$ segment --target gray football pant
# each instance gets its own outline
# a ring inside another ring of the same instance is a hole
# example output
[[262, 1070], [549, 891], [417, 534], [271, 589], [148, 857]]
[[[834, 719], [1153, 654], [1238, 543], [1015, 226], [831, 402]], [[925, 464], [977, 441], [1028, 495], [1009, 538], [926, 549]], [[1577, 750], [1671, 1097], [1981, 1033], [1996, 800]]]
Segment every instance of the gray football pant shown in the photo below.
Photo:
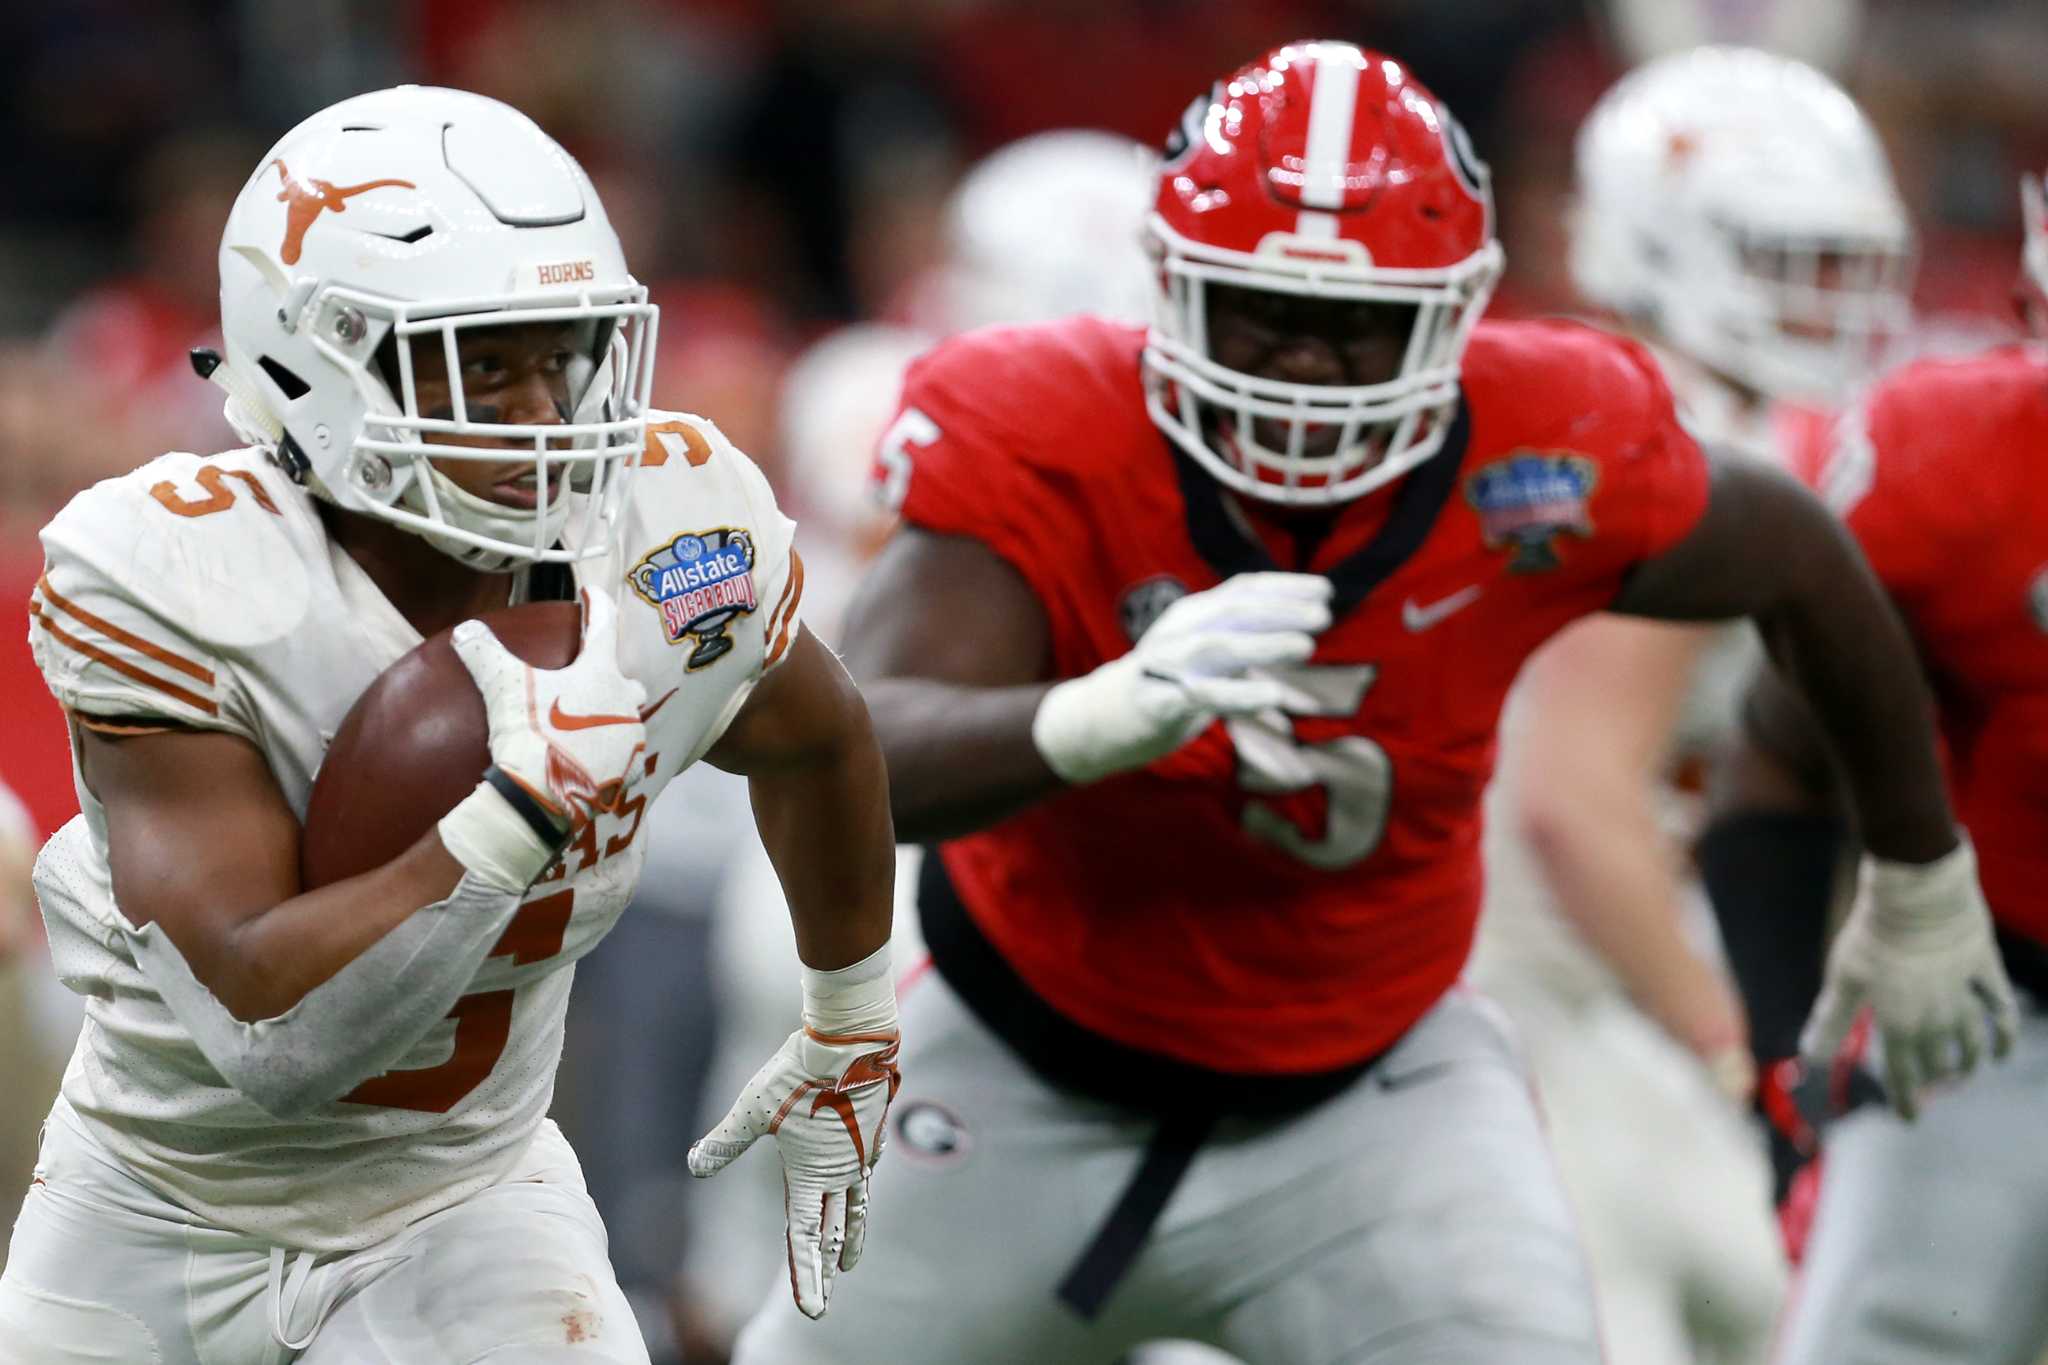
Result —
[[1084, 1320], [1054, 1293], [1133, 1176], [1154, 1124], [1046, 1084], [978, 1021], [935, 972], [925, 973], [903, 997], [903, 1088], [892, 1112], [889, 1145], [875, 1180], [867, 1252], [855, 1271], [838, 1277], [825, 1320], [803, 1320], [780, 1284], [738, 1341], [734, 1365], [1106, 1365], [1142, 1342], [1175, 1336], [1208, 1342], [1257, 1365], [1598, 1365], [1600, 1354], [1586, 1270], [1520, 1063], [1492, 1008], [1461, 990], [1440, 1003], [1375, 1069], [1332, 1100], [1289, 1121], [1225, 1121], [1196, 1156], [1126, 1275], [1093, 1320]]
[[2048, 1015], [2035, 1008], [2025, 1012], [2015, 1055], [1946, 1091], [1930, 1095], [1911, 1125], [1885, 1110], [1865, 1109], [1835, 1125], [1827, 1136], [1819, 1206], [1783, 1333], [1780, 1365], [2034, 1365], [2048, 1349]]

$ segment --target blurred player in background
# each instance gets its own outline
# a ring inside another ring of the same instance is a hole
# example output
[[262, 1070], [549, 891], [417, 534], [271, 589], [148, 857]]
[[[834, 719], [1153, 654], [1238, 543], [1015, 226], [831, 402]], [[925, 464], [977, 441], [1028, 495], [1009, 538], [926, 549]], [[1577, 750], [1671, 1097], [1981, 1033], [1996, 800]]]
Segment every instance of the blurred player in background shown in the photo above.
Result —
[[[1769, 1213], [1770, 1170], [1744, 1116], [1756, 1075], [1742, 1004], [1713, 954], [1710, 919], [1681, 868], [1697, 824], [1697, 774], [1734, 719], [1734, 693], [1760, 649], [1750, 626], [1686, 626], [1600, 615], [1572, 627], [1533, 658], [1509, 703], [1488, 831], [1489, 887], [1473, 976], [1510, 1009], [1529, 1047], [1566, 1184], [1581, 1215], [1607, 1338], [1628, 1365], [1762, 1357], [1783, 1287], [1783, 1258]], [[1578, 288], [1655, 350], [1690, 433], [1727, 455], [1780, 467], [1906, 324], [1911, 232], [1876, 135], [1849, 97], [1817, 70], [1761, 51], [1716, 47], [1660, 58], [1629, 74], [1602, 98], [1578, 134], [1572, 264]], [[1792, 1037], [1771, 1018], [1757, 1044], [1767, 1057], [1788, 1055]], [[1759, 949], [1773, 952], [1774, 936], [1760, 925]]]
[[[1193, 1335], [1257, 1362], [1594, 1362], [1600, 1355], [1589, 1284], [1521, 1066], [1493, 1013], [1456, 987], [1480, 904], [1479, 813], [1501, 700], [1525, 657], [1567, 622], [1601, 608], [1689, 620], [1753, 614], [1814, 694], [1892, 878], [1886, 911], [1922, 904], [1979, 953], [1921, 964], [1905, 942], [1849, 977], [1905, 1047], [1983, 1046], [1985, 989], [2002, 1042], [2011, 1009], [1970, 858], [1938, 790], [1933, 740], [1908, 642], [1841, 531], [1798, 485], [1745, 461], [1707, 465], [1641, 347], [1573, 324], [1476, 324], [1501, 264], [1486, 175], [1452, 117], [1397, 61], [1338, 42], [1273, 50], [1196, 98], [1168, 145], [1148, 226], [1164, 298], [1151, 333], [1091, 318], [965, 334], [915, 363], [876, 473], [904, 515], [848, 616], [844, 645], [878, 720], [901, 832], [941, 846], [924, 864], [918, 900], [934, 966], [905, 988], [915, 1064], [892, 1120], [886, 1279], [818, 1337], [772, 1300], [740, 1339], [740, 1364], [1107, 1360], [1151, 1337]], [[1892, 993], [1906, 967], [1946, 980], [1924, 995]]]
[[[619, 918], [641, 873], [640, 811], [700, 756], [748, 775], [757, 823], [785, 884], [803, 958], [803, 1020], [689, 1161], [708, 1174], [772, 1133], [787, 1183], [789, 1291], [813, 1317], [863, 1245], [867, 1181], [897, 1073], [887, 934], [892, 866], [883, 772], [859, 699], [833, 658], [798, 625], [803, 568], [764, 478], [705, 420], [648, 411], [654, 318], [583, 171], [529, 119], [497, 101], [449, 90], [402, 86], [340, 102], [291, 130], [246, 180], [218, 250], [225, 355], [197, 356], [249, 446], [205, 458], [174, 452], [82, 494], [42, 532], [48, 567], [31, 605], [33, 649], [73, 728], [81, 813], [46, 844], [35, 873], [59, 977], [90, 1004], [0, 1278], [0, 1358], [31, 1361], [646, 1361], [573, 1154], [547, 1117], [573, 965]], [[474, 789], [406, 852], [376, 869], [317, 888], [301, 885], [300, 824], [322, 753], [361, 692], [424, 638], [448, 628], [487, 713], [491, 766]], [[531, 668], [470, 618], [493, 607], [580, 599], [582, 648], [567, 668]]]
[[[844, 326], [811, 345], [789, 368], [782, 389], [780, 428], [791, 506], [805, 529], [806, 622], [827, 644], [842, 645], [840, 624], [850, 590], [894, 527], [895, 515], [867, 478], [873, 451], [897, 416], [903, 374], [913, 359], [940, 338], [973, 328], [1090, 313], [1136, 324], [1149, 315], [1152, 290], [1140, 236], [1152, 189], [1151, 152], [1128, 139], [1092, 130], [1058, 130], [1021, 139], [990, 154], [967, 172], [945, 206], [945, 257], [911, 289], [907, 321]], [[715, 927], [720, 1044], [711, 1065], [713, 1095], [738, 1084], [782, 1031], [791, 981], [787, 918], [772, 909], [780, 894], [771, 870], [745, 841], [735, 841]], [[782, 1198], [772, 1172], [762, 1168], [747, 1179], [742, 1173], [693, 1193], [683, 1281], [703, 1338], [729, 1340], [783, 1269], [779, 1248], [765, 1238], [736, 1243], [723, 1229], [757, 1224]], [[897, 960], [911, 963], [921, 942], [911, 904], [921, 852], [906, 846], [898, 870]], [[675, 806], [654, 811], [655, 828], [702, 820], [696, 811]]]
[[30, 874], [36, 846], [35, 829], [27, 811], [4, 783], [0, 783], [0, 1092], [10, 1099], [0, 1110], [0, 1190], [24, 1187], [34, 1165], [41, 1121], [57, 1077], [42, 1047], [43, 1030], [36, 1026], [36, 991], [47, 964], [35, 964], [41, 971], [31, 971], [31, 959], [42, 957], [42, 935], [38, 924]]
[[[1845, 520], [1908, 622], [1934, 683], [1955, 806], [1976, 847], [2006, 966], [2021, 995], [2022, 1050], [2012, 1063], [1940, 1099], [1910, 1125], [1877, 1105], [1862, 1107], [1828, 1124], [1817, 1203], [1778, 1358], [1787, 1365], [2033, 1365], [2048, 1349], [2048, 1190], [2039, 1136], [2048, 1120], [2048, 496], [2040, 454], [2048, 442], [2048, 354], [2037, 341], [1960, 360], [1917, 362], [1890, 375], [1842, 416], [1826, 453], [1799, 468]], [[1720, 913], [1744, 924], [1766, 914], [1819, 949], [1831, 895], [1826, 876], [1785, 877], [1785, 869], [1831, 869], [1844, 829], [1838, 764], [1797, 699], [1770, 673], [1748, 697], [1744, 750], [1731, 765], [1711, 835], [1722, 849], [1711, 884]], [[2037, 335], [2048, 335], [2048, 220], [2039, 179], [2026, 180], [2022, 306]], [[1802, 1049], [1840, 1101], [1852, 1060], [1837, 1061], [1856, 1003], [1824, 991]], [[1800, 960], [1759, 956], [1746, 986], [1770, 1001], [1810, 1001], [1814, 984]], [[1912, 1085], [1921, 1056], [1885, 1045], [1869, 1061], [1893, 1094]], [[1940, 926], [1912, 916], [1896, 924], [1936, 953], [1957, 951]], [[1855, 919], [1828, 950], [1830, 967], [1871, 950]], [[1883, 898], [1881, 872], [1861, 892]]]

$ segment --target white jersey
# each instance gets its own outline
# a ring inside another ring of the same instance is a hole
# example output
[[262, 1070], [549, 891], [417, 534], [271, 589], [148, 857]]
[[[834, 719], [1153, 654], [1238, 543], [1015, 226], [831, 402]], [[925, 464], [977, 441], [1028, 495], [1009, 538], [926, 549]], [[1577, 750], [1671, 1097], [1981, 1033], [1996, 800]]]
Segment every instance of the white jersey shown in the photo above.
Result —
[[[80, 781], [81, 814], [46, 845], [36, 879], [60, 978], [89, 1002], [62, 1094], [95, 1139], [173, 1201], [226, 1228], [312, 1251], [362, 1248], [503, 1178], [542, 1122], [551, 1100], [573, 963], [609, 931], [635, 891], [646, 849], [638, 837], [646, 804], [718, 739], [754, 686], [794, 639], [803, 573], [786, 519], [759, 470], [704, 419], [656, 413], [618, 547], [573, 569], [578, 587], [612, 594], [620, 606], [620, 666], [647, 689], [648, 774], [621, 811], [604, 813], [542, 878], [448, 1017], [424, 1036], [398, 1066], [302, 1119], [276, 1120], [227, 1084], [184, 1031], [135, 961], [130, 927], [113, 900], [103, 811]], [[302, 817], [325, 749], [361, 692], [422, 638], [326, 534], [312, 498], [257, 448], [206, 457], [174, 453], [82, 493], [42, 532], [48, 567], [32, 602], [31, 645], [48, 684], [67, 711], [99, 728], [185, 726], [234, 733], [260, 748], [289, 805]]]

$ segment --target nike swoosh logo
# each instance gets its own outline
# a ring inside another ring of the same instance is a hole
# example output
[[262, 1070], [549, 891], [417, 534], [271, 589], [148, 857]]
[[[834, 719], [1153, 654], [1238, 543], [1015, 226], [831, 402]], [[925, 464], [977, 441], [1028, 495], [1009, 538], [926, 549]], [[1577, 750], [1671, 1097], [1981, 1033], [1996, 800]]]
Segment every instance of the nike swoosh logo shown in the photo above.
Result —
[[571, 731], [615, 725], [638, 723], [640, 718], [635, 715], [609, 715], [601, 714], [582, 716], [564, 713], [558, 699], [552, 703], [549, 719], [550, 726], [560, 730]]
[[1405, 599], [1402, 605], [1402, 622], [1410, 633], [1420, 633], [1428, 630], [1478, 599], [1483, 591], [1482, 585], [1474, 584], [1426, 606], [1417, 604], [1412, 597]]
[[651, 718], [666, 702], [674, 696], [679, 689], [672, 688], [652, 704], [640, 708], [639, 715], [640, 720], [644, 722]]

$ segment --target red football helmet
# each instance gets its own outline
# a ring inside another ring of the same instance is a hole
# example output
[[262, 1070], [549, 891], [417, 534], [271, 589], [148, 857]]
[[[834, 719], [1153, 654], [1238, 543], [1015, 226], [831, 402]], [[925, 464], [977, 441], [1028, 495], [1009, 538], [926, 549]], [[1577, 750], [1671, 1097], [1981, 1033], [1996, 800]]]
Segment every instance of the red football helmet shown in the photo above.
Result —
[[[1394, 59], [1343, 42], [1298, 42], [1265, 54], [1193, 102], [1169, 140], [1146, 238], [1159, 263], [1162, 298], [1143, 358], [1150, 413], [1165, 433], [1227, 486], [1262, 500], [1297, 505], [1337, 504], [1394, 480], [1438, 452], [1457, 402], [1460, 353], [1502, 269], [1503, 255], [1495, 236], [1488, 173], [1449, 112]], [[1227, 368], [1210, 357], [1204, 294], [1207, 283], [1413, 307], [1414, 320], [1400, 368], [1391, 380], [1363, 385], [1319, 385], [1275, 381]], [[1261, 418], [1286, 422], [1289, 436], [1284, 450], [1257, 442], [1254, 423]], [[1335, 425], [1342, 431], [1333, 454], [1304, 455], [1308, 436]]]

